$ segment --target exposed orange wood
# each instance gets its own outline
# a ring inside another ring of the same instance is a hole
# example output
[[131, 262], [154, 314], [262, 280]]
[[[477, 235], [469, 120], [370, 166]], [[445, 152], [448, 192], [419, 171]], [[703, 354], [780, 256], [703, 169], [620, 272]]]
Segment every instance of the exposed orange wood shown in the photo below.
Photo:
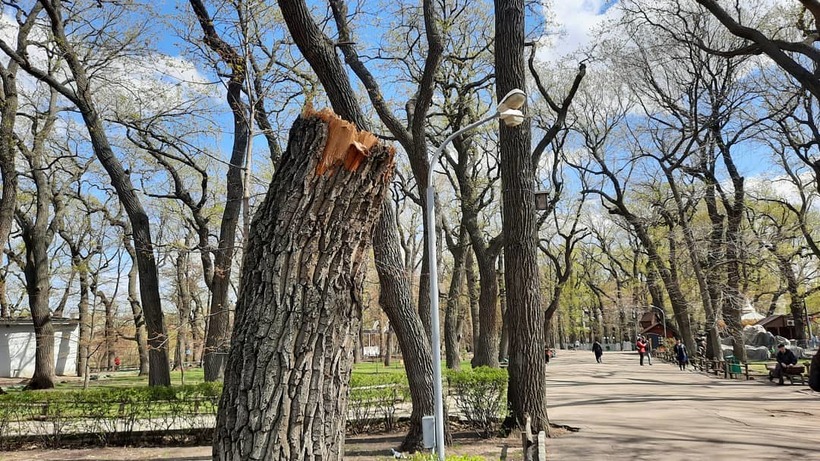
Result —
[[317, 112], [307, 105], [302, 112], [303, 117], [317, 117], [328, 123], [328, 135], [321, 159], [317, 165], [317, 174], [322, 175], [335, 165], [340, 164], [349, 171], [356, 171], [364, 159], [369, 156], [370, 149], [378, 143], [378, 138], [370, 132], [358, 130], [355, 125], [342, 119], [330, 109], [326, 108]]

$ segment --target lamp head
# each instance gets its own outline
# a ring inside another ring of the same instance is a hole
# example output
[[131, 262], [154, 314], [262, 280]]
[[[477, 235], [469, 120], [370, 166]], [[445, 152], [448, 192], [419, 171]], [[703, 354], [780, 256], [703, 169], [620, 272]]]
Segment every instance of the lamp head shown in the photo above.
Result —
[[514, 127], [519, 125], [523, 123], [526, 117], [520, 110], [511, 109], [507, 109], [503, 111], [499, 111], [499, 118], [503, 121], [506, 126]]
[[527, 97], [526, 93], [519, 89], [511, 89], [499, 102], [497, 108], [498, 112], [502, 113], [509, 109], [516, 110], [520, 109], [526, 103]]

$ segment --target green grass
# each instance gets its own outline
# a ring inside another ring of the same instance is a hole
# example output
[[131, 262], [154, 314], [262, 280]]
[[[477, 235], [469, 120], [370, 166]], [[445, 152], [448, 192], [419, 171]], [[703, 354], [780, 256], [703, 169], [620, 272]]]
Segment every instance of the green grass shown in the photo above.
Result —
[[[117, 372], [106, 372], [92, 373], [91, 376], [98, 376], [98, 379], [89, 381], [89, 388], [110, 388], [129, 387], [148, 386], [148, 376], [138, 376], [138, 371], [119, 371]], [[179, 385], [183, 384], [190, 385], [198, 384], [204, 382], [204, 370], [200, 368], [187, 369], [183, 372], [176, 370], [171, 372], [171, 385]], [[57, 389], [66, 389], [64, 390], [83, 388], [83, 379], [74, 379], [64, 382], [59, 382], [63, 379], [57, 377]]]
[[[99, 379], [89, 381], [89, 388], [115, 388], [148, 386], [148, 376], [138, 376], [138, 371], [128, 371], [106, 372], [91, 373]], [[353, 375], [405, 375], [404, 362], [400, 360], [393, 360], [390, 366], [385, 366], [382, 361], [368, 361], [355, 364], [352, 371]], [[194, 385], [204, 382], [204, 370], [200, 368], [189, 368], [182, 372], [176, 370], [171, 372], [171, 385]], [[56, 389], [61, 390], [81, 389], [84, 381], [80, 378], [74, 378], [67, 380], [61, 377], [57, 377]], [[461, 371], [471, 370], [469, 359], [461, 362]], [[17, 390], [15, 387], [7, 390]]]

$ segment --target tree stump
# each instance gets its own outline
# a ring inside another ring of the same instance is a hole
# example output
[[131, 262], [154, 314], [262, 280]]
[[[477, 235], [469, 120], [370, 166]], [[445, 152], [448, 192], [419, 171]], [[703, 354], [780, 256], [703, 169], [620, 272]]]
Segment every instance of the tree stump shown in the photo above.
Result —
[[255, 214], [244, 259], [233, 337], [229, 355], [214, 442], [214, 460], [312, 459], [342, 460], [353, 349], [361, 316], [365, 258], [394, 167], [394, 150], [379, 143], [373, 134], [360, 132], [328, 110], [317, 113], [307, 110], [291, 129], [288, 146], [265, 198]]

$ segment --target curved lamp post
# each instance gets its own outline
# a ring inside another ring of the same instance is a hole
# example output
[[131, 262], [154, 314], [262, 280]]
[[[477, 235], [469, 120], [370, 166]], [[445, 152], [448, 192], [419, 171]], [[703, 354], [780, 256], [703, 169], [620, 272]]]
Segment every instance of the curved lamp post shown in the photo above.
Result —
[[426, 193], [428, 252], [430, 275], [431, 340], [434, 378], [435, 420], [436, 433], [435, 442], [436, 450], [440, 461], [445, 461], [444, 432], [444, 425], [440, 346], [439, 296], [435, 230], [435, 212], [433, 176], [434, 168], [447, 145], [458, 136], [496, 119], [500, 119], [508, 126], [519, 126], [526, 118], [521, 110], [527, 99], [526, 93], [519, 89], [513, 89], [504, 96], [499, 103], [496, 110], [492, 115], [468, 125], [448, 136], [436, 150], [429, 162]]

